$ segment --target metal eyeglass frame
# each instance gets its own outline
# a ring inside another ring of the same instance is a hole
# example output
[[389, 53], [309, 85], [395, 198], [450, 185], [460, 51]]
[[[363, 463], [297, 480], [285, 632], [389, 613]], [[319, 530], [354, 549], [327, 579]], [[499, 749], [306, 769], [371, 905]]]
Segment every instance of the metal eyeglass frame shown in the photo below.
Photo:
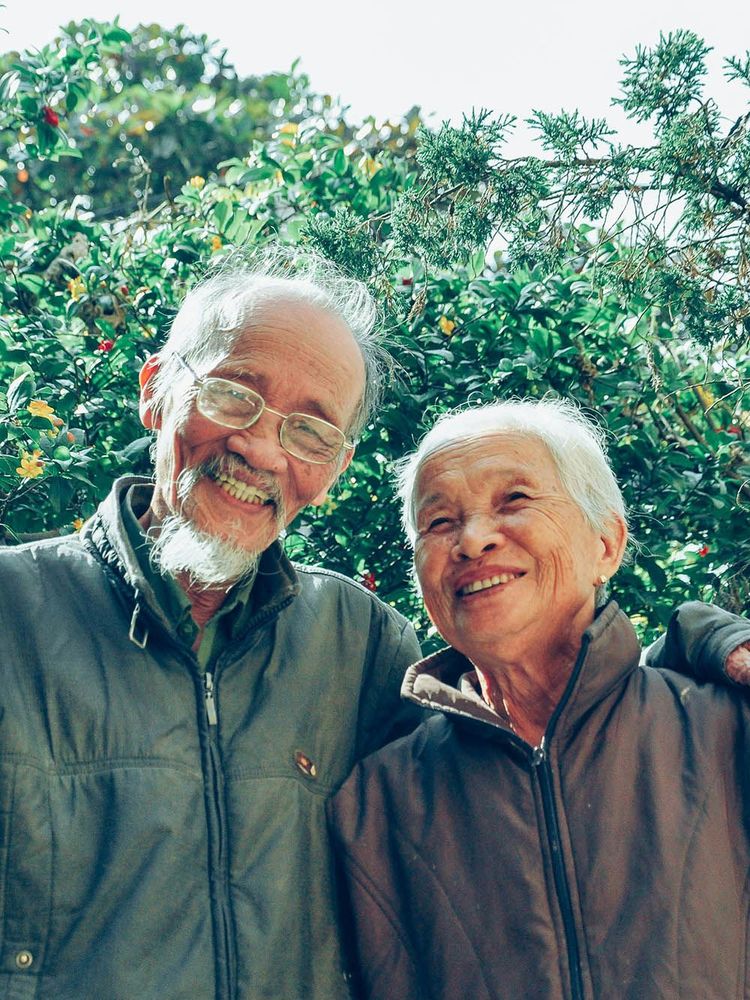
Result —
[[[221, 426], [228, 427], [238, 430], [243, 430], [255, 425], [266, 410], [282, 419], [279, 428], [279, 442], [282, 448], [294, 457], [311, 464], [322, 465], [337, 461], [343, 451], [354, 449], [356, 443], [348, 441], [343, 432], [336, 426], [322, 418], [295, 411], [289, 414], [284, 414], [268, 406], [262, 395], [255, 390], [229, 379], [207, 376], [203, 377], [198, 375], [186, 359], [178, 352], [173, 352], [180, 364], [190, 373], [199, 389], [198, 399], [195, 401], [199, 411], [207, 419]], [[256, 397], [260, 400], [261, 406], [258, 414], [241, 427], [234, 424], [224, 423], [213, 416], [203, 412], [198, 401], [200, 397], [200, 389], [210, 381], [220, 381], [236, 387], [243, 393]], [[325, 425], [341, 436], [341, 445], [337, 454], [329, 459], [317, 460], [291, 450], [283, 441], [283, 431], [288, 419], [297, 416]]]

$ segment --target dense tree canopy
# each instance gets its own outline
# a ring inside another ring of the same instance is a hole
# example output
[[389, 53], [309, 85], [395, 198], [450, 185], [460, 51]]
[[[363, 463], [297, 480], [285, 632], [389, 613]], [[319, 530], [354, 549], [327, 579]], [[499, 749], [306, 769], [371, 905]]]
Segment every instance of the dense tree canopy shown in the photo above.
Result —
[[[0, 529], [7, 544], [41, 533], [76, 530], [118, 473], [148, 468], [147, 442], [136, 411], [136, 369], [165, 332], [186, 286], [234, 247], [273, 241], [311, 244], [372, 285], [383, 304], [384, 326], [400, 371], [386, 403], [326, 507], [304, 514], [286, 541], [291, 553], [353, 574], [419, 618], [390, 484], [391, 467], [443, 408], [497, 396], [559, 394], [577, 399], [607, 426], [614, 465], [631, 507], [638, 548], [617, 581], [616, 593], [645, 630], [663, 625], [674, 603], [687, 597], [714, 598], [746, 611], [750, 602], [750, 416], [745, 389], [750, 374], [750, 245], [750, 115], [730, 123], [702, 92], [707, 47], [689, 32], [678, 32], [626, 60], [619, 102], [630, 116], [654, 126], [649, 148], [622, 147], [603, 120], [587, 121], [577, 112], [534, 114], [540, 154], [512, 159], [502, 156], [513, 118], [471, 112], [462, 125], [425, 129], [416, 110], [401, 123], [348, 122], [336, 101], [312, 91], [308, 79], [293, 71], [241, 80], [217, 46], [187, 31], [82, 22], [39, 53], [5, 55], [0, 86], [0, 257], [5, 274], [0, 332]], [[727, 73], [739, 87], [750, 85], [750, 54], [726, 60]]]

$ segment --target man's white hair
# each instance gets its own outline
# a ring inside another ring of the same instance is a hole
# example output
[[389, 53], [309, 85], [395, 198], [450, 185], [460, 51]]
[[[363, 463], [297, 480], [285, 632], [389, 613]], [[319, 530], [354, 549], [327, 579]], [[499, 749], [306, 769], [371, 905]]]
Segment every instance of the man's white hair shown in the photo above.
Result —
[[541, 400], [514, 399], [468, 408], [443, 414], [420, 442], [416, 450], [398, 463], [396, 476], [398, 493], [402, 503], [402, 523], [412, 546], [417, 538], [415, 511], [416, 487], [421, 468], [434, 453], [446, 447], [477, 436], [494, 432], [509, 432], [536, 437], [548, 448], [564, 489], [596, 531], [602, 531], [614, 515], [627, 519], [626, 510], [622, 495], [608, 460], [604, 432], [586, 417], [574, 403], [559, 399], [545, 398]]
[[225, 360], [240, 335], [252, 329], [255, 318], [268, 306], [276, 303], [299, 302], [329, 313], [347, 326], [362, 354], [365, 370], [365, 386], [356, 411], [345, 433], [355, 439], [369, 420], [379, 400], [390, 361], [380, 342], [376, 327], [379, 312], [374, 298], [363, 283], [344, 274], [336, 265], [315, 253], [294, 248], [274, 246], [249, 254], [240, 250], [231, 255], [187, 294], [173, 322], [167, 339], [159, 354], [161, 366], [153, 381], [153, 404], [159, 410], [170, 392], [189, 385], [191, 378], [175, 356], [178, 352], [199, 375], [205, 375]]

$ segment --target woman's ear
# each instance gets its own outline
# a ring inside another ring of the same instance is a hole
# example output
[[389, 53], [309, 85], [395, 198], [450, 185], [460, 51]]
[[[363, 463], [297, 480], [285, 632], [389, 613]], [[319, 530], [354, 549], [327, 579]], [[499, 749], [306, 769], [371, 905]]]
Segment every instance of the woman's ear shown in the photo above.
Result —
[[139, 415], [144, 427], [150, 430], [159, 430], [161, 425], [161, 418], [159, 410], [155, 412], [153, 400], [153, 379], [160, 367], [160, 359], [158, 354], [152, 354], [146, 361], [142, 367], [139, 374], [140, 395], [139, 406]]

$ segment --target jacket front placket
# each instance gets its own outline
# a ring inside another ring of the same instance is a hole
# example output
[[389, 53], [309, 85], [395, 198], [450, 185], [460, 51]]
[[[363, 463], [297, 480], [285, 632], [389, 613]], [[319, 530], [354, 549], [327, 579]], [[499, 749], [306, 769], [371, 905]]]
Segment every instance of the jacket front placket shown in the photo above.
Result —
[[459, 715], [461, 723], [484, 728], [492, 726], [506, 745], [511, 744], [520, 750], [529, 765], [531, 780], [537, 784], [544, 822], [544, 837], [552, 868], [556, 899], [562, 923], [569, 979], [569, 995], [572, 1000], [584, 1000], [584, 990], [581, 966], [581, 949], [566, 866], [559, 817], [560, 806], [555, 789], [551, 755], [557, 724], [570, 699], [582, 670], [591, 638], [584, 635], [579, 653], [567, 686], [550, 720], [538, 746], [534, 747], [519, 736], [499, 718], [495, 721], [488, 718], [484, 711], [480, 717], [473, 717], [464, 710], [448, 705], [428, 702], [430, 708], [442, 711], [449, 715]]

